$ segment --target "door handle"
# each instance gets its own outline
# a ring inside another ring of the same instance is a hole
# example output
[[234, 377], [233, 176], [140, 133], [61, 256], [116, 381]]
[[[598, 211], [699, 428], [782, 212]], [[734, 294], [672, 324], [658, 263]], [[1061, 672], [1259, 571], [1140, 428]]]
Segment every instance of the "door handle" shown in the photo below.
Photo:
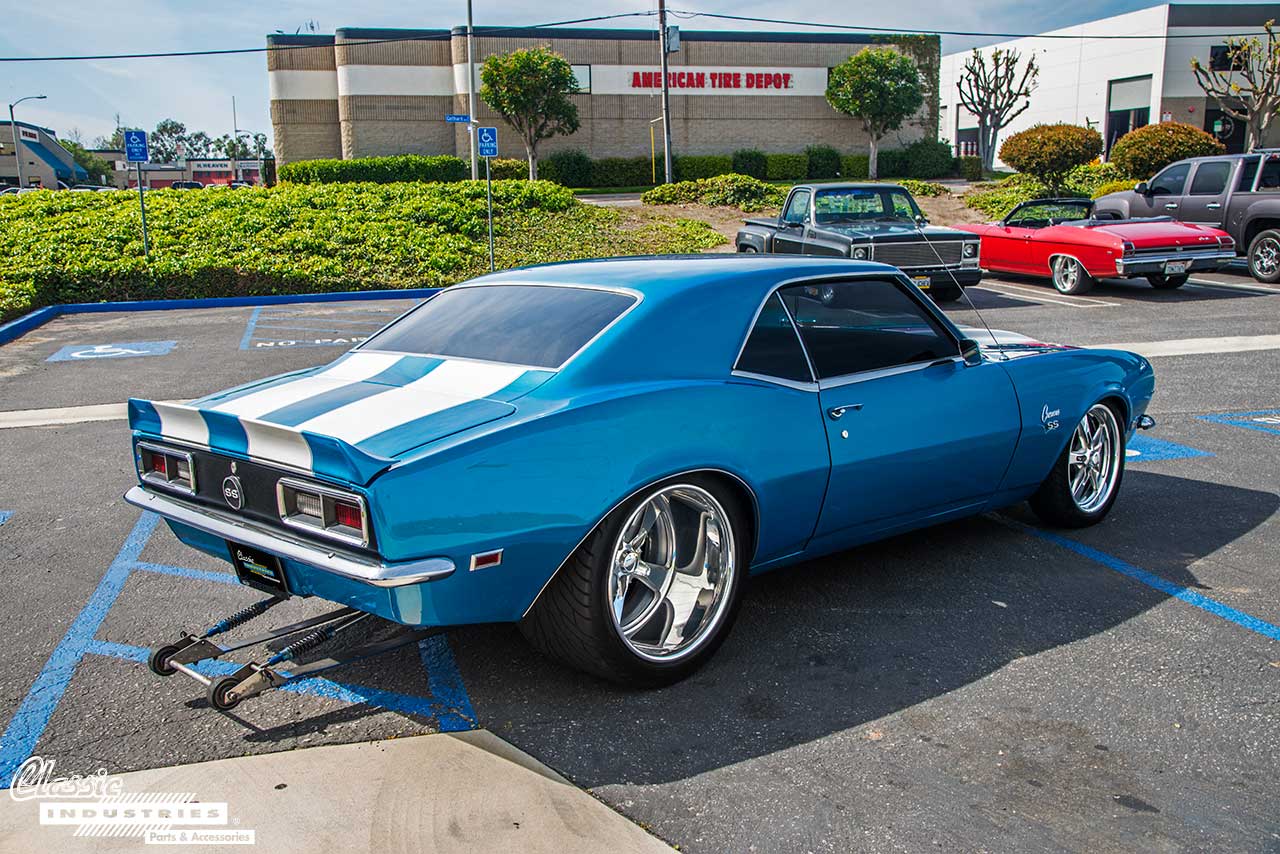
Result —
[[1168, 210], [1176, 209], [1179, 205], [1176, 203], [1166, 203], [1163, 207]]
[[1215, 210], [1221, 208], [1221, 204], [1216, 202], [1212, 203], [1208, 203], [1206, 206], [1207, 209], [1211, 209]]
[[838, 420], [849, 410], [860, 411], [864, 405], [860, 403], [843, 406], [831, 407], [828, 411], [828, 416], [833, 420]]

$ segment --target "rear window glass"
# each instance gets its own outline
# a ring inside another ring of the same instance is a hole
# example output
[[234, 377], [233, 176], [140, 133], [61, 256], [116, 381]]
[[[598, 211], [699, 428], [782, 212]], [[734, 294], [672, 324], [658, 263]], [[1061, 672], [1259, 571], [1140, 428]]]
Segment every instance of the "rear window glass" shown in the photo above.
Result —
[[571, 287], [547, 286], [495, 285], [448, 289], [364, 344], [365, 349], [476, 359], [551, 369], [559, 367], [636, 301], [633, 297], [615, 292]]

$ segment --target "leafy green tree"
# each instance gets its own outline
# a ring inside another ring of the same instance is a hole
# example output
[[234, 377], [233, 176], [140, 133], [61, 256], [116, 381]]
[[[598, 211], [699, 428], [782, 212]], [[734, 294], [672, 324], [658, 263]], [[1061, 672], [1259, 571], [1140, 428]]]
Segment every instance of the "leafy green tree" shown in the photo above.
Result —
[[887, 47], [865, 49], [831, 69], [826, 96], [828, 103], [839, 112], [861, 119], [870, 138], [868, 172], [869, 179], [878, 178], [877, 155], [879, 141], [890, 131], [896, 130], [924, 104], [923, 86], [918, 69], [910, 58]]
[[1037, 179], [1054, 195], [1063, 194], [1067, 189], [1067, 177], [1071, 170], [1090, 162], [1100, 155], [1103, 145], [1101, 135], [1092, 128], [1062, 123], [1049, 125], [1039, 124], [1008, 137], [999, 150], [999, 158], [1016, 169]]
[[566, 58], [546, 47], [536, 47], [492, 55], [484, 61], [481, 71], [480, 98], [520, 135], [526, 149], [530, 180], [537, 180], [537, 150], [539, 142], [557, 135], [570, 135], [579, 129], [578, 111], [570, 96], [579, 90], [572, 69]]
[[1191, 58], [1191, 66], [1197, 82], [1206, 94], [1214, 99], [1224, 113], [1235, 119], [1246, 123], [1247, 133], [1246, 147], [1248, 151], [1260, 145], [1274, 117], [1280, 113], [1280, 37], [1274, 30], [1275, 20], [1269, 20], [1264, 24], [1265, 40], [1257, 37], [1230, 37], [1226, 39], [1226, 68], [1207, 67], [1196, 57]]
[[187, 134], [186, 125], [174, 119], [164, 119], [157, 123], [156, 127], [148, 136], [149, 155], [152, 162], [161, 163], [167, 163], [174, 162], [177, 158], [177, 149], [178, 143], [184, 141]]
[[102, 182], [105, 176], [113, 175], [114, 169], [112, 164], [88, 151], [81, 143], [69, 139], [60, 141], [62, 146], [70, 153], [77, 164], [86, 170], [92, 182], [96, 184]]

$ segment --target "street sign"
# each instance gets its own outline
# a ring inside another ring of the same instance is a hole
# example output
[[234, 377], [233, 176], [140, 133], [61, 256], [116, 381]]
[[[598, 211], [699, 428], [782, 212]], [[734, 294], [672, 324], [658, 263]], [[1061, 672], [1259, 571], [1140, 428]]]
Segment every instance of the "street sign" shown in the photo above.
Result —
[[149, 161], [149, 156], [147, 135], [146, 131], [126, 130], [124, 134], [124, 143], [127, 163], [141, 163]]
[[480, 157], [498, 157], [498, 147], [496, 127], [481, 127], [477, 129], [478, 153]]
[[466, 114], [447, 114], [445, 120], [449, 123], [470, 123], [471, 117]]

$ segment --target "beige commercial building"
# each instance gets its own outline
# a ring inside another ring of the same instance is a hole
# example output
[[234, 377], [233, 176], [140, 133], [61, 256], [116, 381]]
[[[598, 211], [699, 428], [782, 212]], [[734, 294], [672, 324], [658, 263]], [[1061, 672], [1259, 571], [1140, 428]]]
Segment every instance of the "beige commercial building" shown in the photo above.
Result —
[[[466, 30], [393, 30], [344, 28], [331, 35], [268, 35], [268, 65], [276, 157], [280, 163], [316, 158], [345, 158], [408, 153], [469, 155], [466, 125], [446, 123], [446, 115], [467, 113]], [[679, 50], [670, 55], [671, 124], [674, 154], [719, 154], [750, 147], [769, 152], [798, 152], [813, 144], [828, 144], [846, 153], [865, 152], [868, 140], [859, 121], [834, 111], [825, 100], [828, 69], [869, 46], [887, 45], [913, 56], [922, 71], [928, 95], [920, 113], [882, 143], [891, 148], [937, 134], [937, 70], [940, 52], [937, 37], [755, 32], [682, 32]], [[479, 64], [489, 55], [543, 44], [565, 56], [574, 68], [581, 92], [574, 96], [582, 125], [577, 133], [542, 143], [539, 154], [566, 148], [580, 149], [593, 157], [649, 155], [653, 127], [661, 147], [661, 126], [652, 122], [661, 115], [658, 41], [655, 31], [615, 29], [541, 29], [477, 28], [473, 36], [478, 88]], [[524, 157], [519, 138], [478, 99], [478, 123], [497, 126], [502, 156]]]

